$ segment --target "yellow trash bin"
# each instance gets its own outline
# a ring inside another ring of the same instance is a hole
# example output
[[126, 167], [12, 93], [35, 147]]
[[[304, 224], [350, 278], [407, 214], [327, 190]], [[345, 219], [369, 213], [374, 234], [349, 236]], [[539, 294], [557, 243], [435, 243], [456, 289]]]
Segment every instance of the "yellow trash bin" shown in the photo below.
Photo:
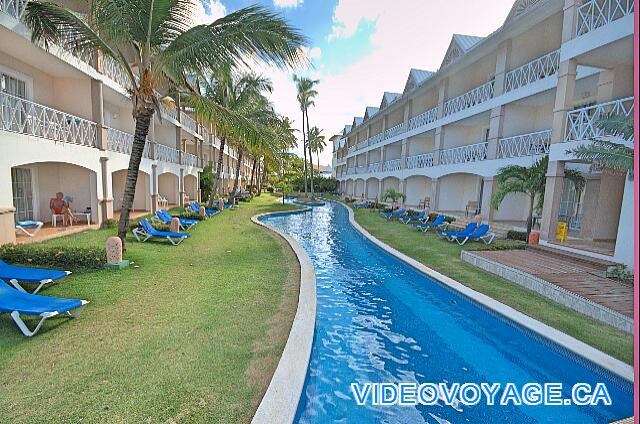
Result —
[[561, 242], [565, 242], [567, 240], [568, 236], [568, 230], [567, 223], [563, 221], [559, 221], [557, 225], [556, 236], [556, 240]]

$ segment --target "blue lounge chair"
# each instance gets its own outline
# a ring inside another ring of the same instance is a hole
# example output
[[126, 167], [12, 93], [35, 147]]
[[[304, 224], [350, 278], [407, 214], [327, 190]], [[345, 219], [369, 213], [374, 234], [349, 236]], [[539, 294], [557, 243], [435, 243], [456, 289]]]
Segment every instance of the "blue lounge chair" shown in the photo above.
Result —
[[445, 215], [438, 215], [432, 223], [426, 222], [419, 224], [414, 224], [415, 228], [423, 232], [427, 232], [431, 228], [441, 228], [443, 229], [447, 227], [449, 223], [445, 221]]
[[19, 284], [20, 282], [39, 283], [33, 294], [37, 293], [42, 287], [64, 277], [72, 273], [69, 271], [51, 270], [39, 268], [32, 268], [10, 265], [1, 260], [0, 261], [0, 279], [10, 283], [19, 291], [26, 292], [26, 290]]
[[40, 221], [28, 220], [23, 221], [18, 221], [15, 225], [16, 230], [21, 232], [30, 237], [34, 237], [40, 230], [44, 224]]
[[[197, 202], [192, 202], [187, 206], [194, 212], [199, 214], [200, 212], [200, 204]], [[220, 212], [219, 210], [215, 209], [209, 209], [205, 208], [205, 212], [207, 216], [212, 216]]]
[[482, 240], [485, 244], [489, 244], [492, 242], [496, 235], [495, 233], [489, 233], [490, 228], [488, 224], [483, 224], [478, 227], [475, 231], [468, 235], [463, 237], [459, 236], [452, 236], [453, 240], [455, 240], [459, 245], [463, 245], [469, 240]]
[[399, 218], [399, 221], [405, 224], [414, 223], [422, 223], [429, 218], [427, 216], [425, 211], [423, 210], [416, 216], [406, 216]]
[[399, 218], [405, 216], [408, 212], [404, 209], [400, 209], [396, 211], [383, 212], [379, 212], [381, 213], [379, 214], [388, 220], [392, 220], [394, 217]]
[[[156, 212], [155, 218], [161, 222], [167, 224], [171, 224], [171, 222], [174, 217], [168, 213], [169, 212], [163, 209]], [[198, 220], [188, 218], [178, 217], [181, 230], [182, 229], [187, 231], [199, 222]]]
[[465, 228], [464, 230], [460, 231], [442, 231], [437, 234], [451, 241], [454, 241], [457, 237], [463, 238], [467, 237], [475, 231], [478, 227], [477, 222], [470, 222]]
[[[66, 316], [75, 318], [79, 316], [88, 301], [84, 300], [74, 299], [55, 298], [26, 293], [22, 291], [16, 290], [4, 283], [0, 281], [0, 313], [9, 313], [14, 321], [25, 336], [30, 337], [37, 333], [46, 319], [54, 317], [64, 313]], [[30, 330], [21, 318], [21, 314], [41, 318], [34, 330]], [[70, 312], [76, 309], [75, 313]]]
[[186, 238], [190, 237], [190, 234], [177, 232], [163, 231], [156, 230], [152, 225], [148, 219], [143, 219], [139, 221], [139, 226], [132, 231], [134, 235], [138, 241], [143, 242], [147, 241], [149, 238], [153, 237], [166, 238], [174, 246], [179, 244]]
[[368, 206], [369, 204], [368, 200], [365, 200], [365, 201], [357, 203], [353, 203], [353, 206], [356, 208], [363, 208]]

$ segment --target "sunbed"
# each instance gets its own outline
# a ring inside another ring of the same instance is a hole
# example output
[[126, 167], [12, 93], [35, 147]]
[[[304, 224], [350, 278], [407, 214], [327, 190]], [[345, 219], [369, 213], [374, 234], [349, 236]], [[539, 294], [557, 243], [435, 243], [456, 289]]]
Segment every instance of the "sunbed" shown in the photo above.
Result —
[[445, 221], [445, 215], [438, 215], [433, 222], [426, 222], [418, 224], [414, 224], [415, 228], [423, 232], [427, 232], [431, 228], [443, 228], [443, 229], [447, 227], [449, 223]]
[[[163, 209], [156, 211], [156, 219], [163, 223], [167, 224], [171, 224], [171, 222], [174, 217], [167, 212], [167, 211]], [[179, 220], [180, 228], [187, 231], [199, 222], [198, 220], [189, 218], [177, 217]]]
[[453, 242], [457, 237], [463, 238], [467, 237], [476, 230], [478, 226], [476, 222], [471, 222], [461, 231], [442, 231], [437, 234]]
[[34, 236], [39, 232], [43, 225], [43, 222], [30, 220], [23, 221], [18, 221], [15, 225], [16, 230], [20, 231], [26, 235], [30, 237]]
[[10, 283], [18, 290], [25, 292], [27, 291], [20, 285], [20, 282], [39, 283], [33, 294], [37, 293], [42, 287], [64, 277], [72, 273], [68, 271], [53, 270], [38, 268], [32, 268], [10, 265], [1, 260], [0, 261], [0, 279]]
[[362, 202], [354, 202], [353, 205], [356, 208], [360, 208], [367, 207], [369, 204], [370, 203], [366, 200]]
[[[63, 314], [68, 317], [78, 317], [87, 303], [87, 300], [56, 298], [26, 293], [22, 291], [16, 290], [4, 283], [0, 281], [0, 313], [9, 313], [14, 321], [25, 336], [30, 337], [36, 334], [40, 329], [46, 319]], [[40, 318], [40, 320], [34, 329], [30, 330], [22, 319], [21, 315], [31, 316]]]
[[421, 223], [425, 221], [428, 217], [425, 211], [421, 210], [417, 216], [406, 216], [399, 218], [399, 221], [405, 224], [416, 223]]
[[399, 218], [405, 216], [408, 212], [404, 209], [400, 209], [396, 211], [382, 212], [379, 214], [388, 220], [394, 219], [392, 218], [396, 217]]
[[[200, 212], [200, 207], [201, 207], [199, 203], [194, 201], [188, 204], [190, 208], [193, 212], [198, 213]], [[215, 209], [209, 209], [205, 208], [205, 212], [208, 216], [212, 216], [220, 212], [219, 210]]]
[[161, 238], [165, 238], [174, 246], [179, 244], [186, 238], [190, 237], [190, 234], [177, 232], [163, 231], [156, 230], [152, 225], [148, 219], [143, 219], [139, 221], [139, 226], [132, 231], [138, 241], [144, 242], [153, 237]]
[[496, 235], [495, 233], [489, 233], [490, 228], [488, 224], [482, 224], [474, 231], [470, 234], [465, 236], [452, 236], [452, 240], [455, 240], [459, 245], [463, 245], [469, 240], [482, 240], [485, 244], [489, 244], [492, 242]]

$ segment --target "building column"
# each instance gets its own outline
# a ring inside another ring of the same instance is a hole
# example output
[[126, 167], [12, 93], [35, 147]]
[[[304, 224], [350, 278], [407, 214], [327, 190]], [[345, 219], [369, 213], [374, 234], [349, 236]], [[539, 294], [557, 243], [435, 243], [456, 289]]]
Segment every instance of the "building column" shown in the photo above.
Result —
[[104, 123], [104, 111], [103, 88], [102, 82], [99, 80], [92, 79], [90, 84], [92, 111], [92, 120], [97, 124], [96, 137], [96, 147], [101, 150], [107, 150], [107, 140], [108, 130]]
[[381, 202], [383, 201], [382, 197], [383, 193], [383, 180], [382, 179], [378, 180], [378, 182], [379, 187], [378, 188], [378, 196], [377, 196], [379, 201]]
[[406, 160], [408, 148], [408, 139], [404, 138], [401, 143], [401, 154], [400, 158], [401, 160], [401, 164], [400, 169], [405, 169], [406, 164]]
[[440, 191], [439, 182], [438, 178], [432, 178], [431, 181], [431, 193], [430, 198], [431, 202], [431, 209], [434, 211], [438, 211], [439, 205], [439, 195]]
[[573, 109], [576, 78], [577, 63], [575, 59], [562, 62], [559, 66], [558, 77], [553, 117], [553, 121], [551, 141], [552, 144], [563, 142], [566, 120], [566, 114]]
[[558, 161], [550, 161], [547, 172], [544, 202], [542, 214], [540, 235], [543, 240], [555, 240], [556, 229], [558, 221], [558, 217], [560, 209], [560, 205], [564, 183], [564, 162]]
[[504, 116], [505, 110], [504, 106], [499, 106], [491, 109], [488, 140], [487, 153], [487, 159], [498, 159], [498, 145], [499, 141], [503, 136], [503, 132]]
[[445, 131], [445, 127], [437, 127], [435, 130], [434, 144], [433, 157], [433, 162], [434, 166], [439, 165], [440, 159], [440, 152], [444, 144]]
[[563, 44], [575, 38], [577, 21], [577, 10], [578, 6], [582, 3], [581, 0], [564, 0], [563, 15], [562, 40]]
[[6, 244], [16, 244], [15, 219], [15, 208], [11, 206], [9, 207], [0, 207], [0, 246]]
[[158, 183], [157, 166], [157, 162], [152, 164], [151, 187], [151, 207], [154, 214], [158, 209]]
[[596, 103], [604, 103], [613, 100], [614, 81], [615, 77], [615, 73], [614, 69], [609, 69], [600, 72], [598, 76], [597, 97]]
[[180, 167], [179, 186], [179, 205], [183, 207], [184, 207], [185, 204], [184, 199], [185, 194], [184, 175], [184, 169]]
[[438, 120], [444, 117], [444, 105], [447, 100], [448, 96], [448, 78], [444, 78], [441, 82], [438, 89], [437, 117]]
[[108, 169], [108, 157], [100, 157], [102, 188], [102, 198], [98, 200], [99, 208], [98, 219], [101, 221], [98, 223], [102, 223], [109, 219], [113, 219], [113, 202], [111, 182], [111, 175]]
[[486, 177], [488, 178], [483, 178], [481, 183], [482, 185], [482, 193], [480, 201], [480, 207], [482, 219], [489, 222], [493, 221], [494, 217], [494, 210], [491, 205], [491, 201], [497, 187], [497, 183], [493, 177]]

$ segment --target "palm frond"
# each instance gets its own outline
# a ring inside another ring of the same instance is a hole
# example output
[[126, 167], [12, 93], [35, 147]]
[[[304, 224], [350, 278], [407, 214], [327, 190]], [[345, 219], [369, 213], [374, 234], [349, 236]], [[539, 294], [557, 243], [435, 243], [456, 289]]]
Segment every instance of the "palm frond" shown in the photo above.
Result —
[[632, 139], [634, 134], [633, 115], [627, 115], [619, 113], [610, 113], [600, 118], [597, 122], [597, 126], [607, 135], [614, 136], [618, 136], [626, 140]]
[[570, 151], [576, 158], [583, 160], [592, 162], [600, 167], [607, 168], [620, 171], [633, 173], [634, 161], [634, 150], [622, 144], [604, 140], [597, 140], [589, 144], [583, 144]]

